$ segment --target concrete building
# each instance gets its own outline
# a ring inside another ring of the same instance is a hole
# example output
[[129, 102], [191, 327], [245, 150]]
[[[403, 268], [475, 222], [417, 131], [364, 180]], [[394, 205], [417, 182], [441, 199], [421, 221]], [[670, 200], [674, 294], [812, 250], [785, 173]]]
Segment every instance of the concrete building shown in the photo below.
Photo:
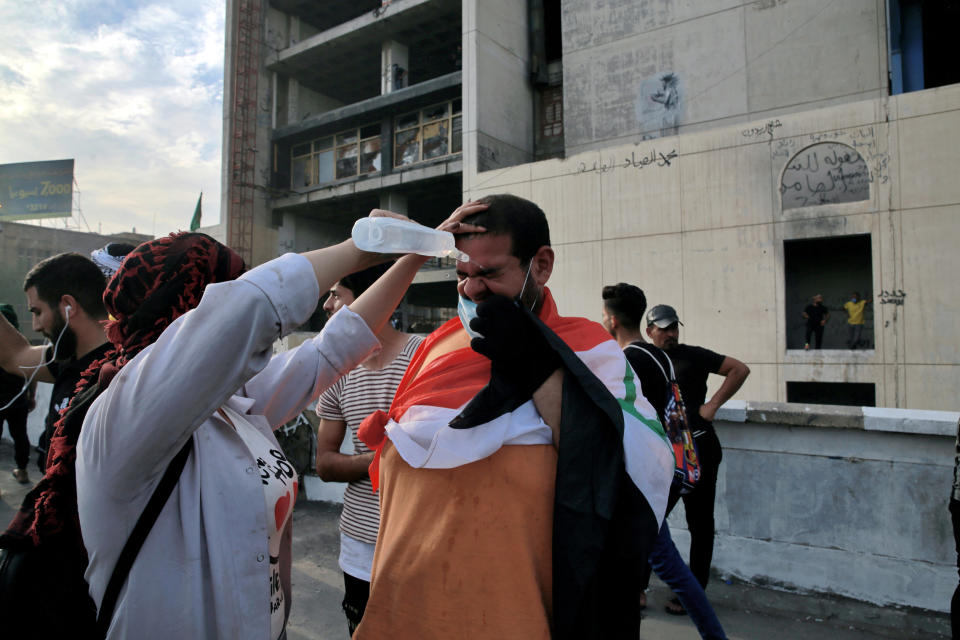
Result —
[[35, 264], [48, 257], [65, 252], [76, 252], [89, 256], [90, 252], [112, 242], [121, 242], [137, 245], [153, 237], [148, 235], [133, 233], [124, 233], [107, 235], [11, 222], [0, 222], [0, 302], [6, 302], [13, 305], [19, 319], [21, 332], [35, 343], [43, 338], [31, 329], [31, 318], [27, 308], [23, 285], [26, 274]]
[[[378, 207], [409, 214], [424, 224], [437, 225], [460, 203], [462, 165], [461, 6], [458, 0], [339, 1], [318, 3], [278, 0], [267, 5], [258, 1], [238, 0], [228, 4], [227, 69], [225, 78], [224, 177], [226, 236], [233, 247], [250, 248], [248, 255], [256, 264], [285, 251], [304, 251], [347, 239], [354, 221]], [[456, 313], [452, 262], [432, 261], [419, 276], [400, 310], [404, 328], [427, 332]], [[253, 142], [257, 153], [244, 157], [236, 147]], [[252, 176], [254, 187], [250, 190], [246, 176]], [[243, 230], [254, 229], [245, 240]]]
[[[957, 3], [910, 0], [526, 0], [273, 0], [229, 0], [224, 111], [224, 216], [227, 240], [258, 263], [285, 251], [301, 251], [345, 239], [354, 220], [375, 207], [392, 208], [432, 225], [465, 199], [506, 191], [537, 201], [549, 218], [557, 261], [550, 284], [563, 314], [600, 318], [600, 288], [623, 280], [643, 287], [651, 304], [670, 303], [683, 319], [682, 340], [743, 359], [753, 372], [737, 396], [749, 404], [726, 407], [717, 424], [728, 453], [719, 478], [716, 568], [725, 575], [788, 589], [836, 593], [874, 603], [945, 612], [956, 578], [946, 509], [960, 376], [959, 284], [960, 190], [960, 76], [949, 30], [960, 21]], [[405, 327], [426, 330], [454, 312], [454, 276], [448, 264], [421, 273], [405, 304]], [[818, 292], [831, 310], [822, 350], [804, 350], [803, 307]], [[855, 290], [868, 299], [862, 348], [847, 349], [845, 303]], [[680, 548], [687, 542], [680, 508], [671, 518]], [[332, 497], [316, 479], [307, 478], [307, 495]], [[842, 410], [791, 403], [857, 405]]]
[[[393, 208], [431, 225], [465, 199], [498, 192], [516, 193], [540, 204], [549, 217], [559, 261], [551, 283], [563, 313], [599, 318], [599, 289], [624, 280], [644, 287], [650, 302], [675, 305], [685, 323], [682, 340], [734, 355], [754, 370], [740, 397], [769, 401], [811, 401], [921, 409], [954, 409], [960, 369], [960, 336], [950, 318], [960, 305], [953, 245], [959, 230], [960, 184], [954, 177], [960, 157], [960, 80], [946, 33], [957, 17], [956, 5], [895, 0], [715, 0], [708, 2], [617, 0], [601, 3], [548, 0], [366, 0], [323, 2], [232, 0], [228, 6], [224, 171], [226, 238], [260, 262], [286, 250], [300, 251], [344, 239], [355, 219], [375, 207]], [[453, 276], [450, 266], [423, 272], [408, 297], [406, 325], [425, 330], [452, 314]], [[822, 351], [804, 351], [802, 308], [814, 293], [822, 293], [831, 312]], [[847, 350], [845, 302], [854, 290], [869, 298], [862, 349]]]

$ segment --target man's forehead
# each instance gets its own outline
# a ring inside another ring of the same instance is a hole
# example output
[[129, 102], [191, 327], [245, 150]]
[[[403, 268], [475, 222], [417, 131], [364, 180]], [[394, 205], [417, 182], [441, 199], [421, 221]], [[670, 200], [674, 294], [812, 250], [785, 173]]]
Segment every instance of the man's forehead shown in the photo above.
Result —
[[[477, 262], [472, 266], [482, 266], [488, 268], [505, 266], [513, 261], [520, 262], [512, 253], [512, 238], [506, 234], [498, 234], [484, 233], [482, 234], [474, 234], [461, 238], [457, 238], [456, 244], [457, 248], [466, 253], [472, 258], [477, 257]], [[483, 256], [486, 260], [481, 260], [479, 256]]]
[[33, 307], [37, 306], [43, 302], [38, 296], [36, 288], [33, 285], [25, 290], [28, 306]]

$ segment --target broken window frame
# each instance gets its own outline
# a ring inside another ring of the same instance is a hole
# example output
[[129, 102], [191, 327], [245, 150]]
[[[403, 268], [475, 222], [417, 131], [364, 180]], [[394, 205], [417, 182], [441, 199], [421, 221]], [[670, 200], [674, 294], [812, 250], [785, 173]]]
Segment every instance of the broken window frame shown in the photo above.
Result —
[[[394, 152], [394, 168], [408, 167], [421, 162], [458, 155], [462, 152], [462, 100], [457, 98], [432, 105], [396, 116], [394, 120], [393, 148]], [[430, 140], [441, 139], [438, 153], [425, 152], [425, 133], [433, 130], [443, 132], [444, 136], [431, 135]], [[415, 145], [415, 151], [412, 156], [409, 152]], [[406, 160], [404, 157], [404, 151], [408, 151]]]
[[[291, 146], [291, 189], [302, 189], [380, 172], [380, 162], [381, 140], [379, 123], [370, 124], [343, 130]], [[296, 185], [296, 177], [306, 174], [306, 184]], [[330, 170], [320, 175], [321, 164]], [[329, 163], [320, 161], [329, 155]], [[299, 163], [304, 171], [298, 170]]]

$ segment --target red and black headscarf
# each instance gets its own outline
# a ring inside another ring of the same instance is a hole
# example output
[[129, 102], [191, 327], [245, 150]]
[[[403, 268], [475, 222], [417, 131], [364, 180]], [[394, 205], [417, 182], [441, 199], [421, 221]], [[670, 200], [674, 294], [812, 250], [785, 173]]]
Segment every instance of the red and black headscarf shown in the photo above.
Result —
[[104, 302], [111, 319], [106, 326], [106, 334], [113, 347], [102, 359], [95, 362], [83, 373], [69, 405], [61, 414], [51, 439], [44, 478], [28, 493], [7, 530], [0, 537], [0, 548], [25, 549], [51, 542], [76, 546], [84, 554], [79, 526], [75, 474], [76, 446], [85, 415], [95, 398], [106, 389], [113, 377], [144, 348], [155, 341], [174, 320], [197, 306], [207, 284], [235, 279], [245, 271], [243, 259], [233, 251], [205, 234], [181, 232], [143, 243], [127, 255], [121, 267], [107, 284]]

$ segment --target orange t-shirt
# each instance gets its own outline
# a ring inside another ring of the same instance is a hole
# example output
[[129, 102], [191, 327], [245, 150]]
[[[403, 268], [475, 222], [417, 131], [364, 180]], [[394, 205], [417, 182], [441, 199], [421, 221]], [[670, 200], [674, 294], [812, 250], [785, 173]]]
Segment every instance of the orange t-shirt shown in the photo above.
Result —
[[381, 512], [380, 531], [373, 564], [370, 597], [355, 639], [425, 640], [454, 638], [539, 640], [551, 638], [552, 602], [552, 525], [557, 453], [552, 445], [505, 446], [487, 458], [452, 469], [411, 468], [387, 442], [381, 457]]

